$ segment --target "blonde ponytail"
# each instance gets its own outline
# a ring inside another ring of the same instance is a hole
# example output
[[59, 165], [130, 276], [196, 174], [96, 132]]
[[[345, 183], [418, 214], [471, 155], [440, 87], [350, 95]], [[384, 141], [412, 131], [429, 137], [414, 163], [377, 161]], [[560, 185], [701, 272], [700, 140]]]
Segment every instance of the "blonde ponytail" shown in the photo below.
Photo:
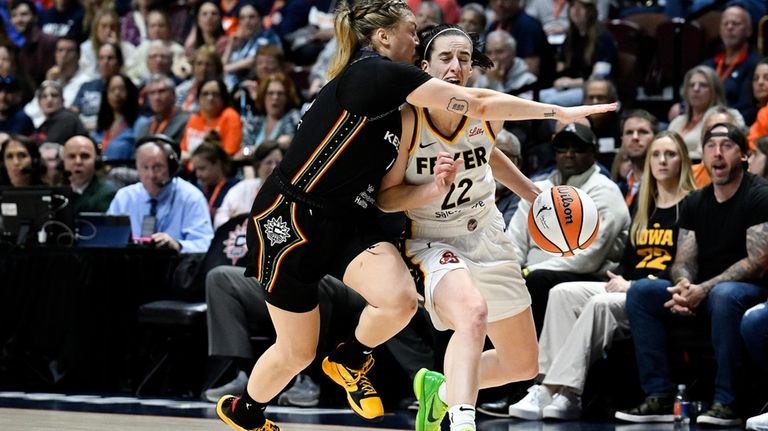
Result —
[[347, 65], [356, 51], [359, 47], [359, 43], [358, 38], [352, 27], [351, 18], [351, 10], [346, 2], [343, 2], [338, 9], [335, 21], [335, 33], [337, 48], [335, 55], [332, 58], [327, 73], [327, 80], [330, 81], [340, 73]]

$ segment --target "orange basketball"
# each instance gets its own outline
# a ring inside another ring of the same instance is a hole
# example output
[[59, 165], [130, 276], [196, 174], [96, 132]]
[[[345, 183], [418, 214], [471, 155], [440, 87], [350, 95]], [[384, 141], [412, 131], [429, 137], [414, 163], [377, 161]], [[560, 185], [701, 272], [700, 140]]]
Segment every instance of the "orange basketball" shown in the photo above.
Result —
[[535, 200], [529, 212], [528, 219], [529, 232], [534, 242], [543, 250], [551, 254], [559, 256], [572, 256], [585, 250], [594, 240], [599, 230], [599, 216], [596, 206], [591, 198], [583, 191], [577, 188], [565, 185], [566, 186], [556, 186], [542, 192]]

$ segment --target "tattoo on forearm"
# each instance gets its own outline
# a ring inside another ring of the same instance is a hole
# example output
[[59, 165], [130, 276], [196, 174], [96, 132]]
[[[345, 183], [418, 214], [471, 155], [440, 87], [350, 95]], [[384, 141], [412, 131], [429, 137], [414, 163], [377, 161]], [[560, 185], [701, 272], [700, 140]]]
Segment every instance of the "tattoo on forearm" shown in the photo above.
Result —
[[461, 114], [466, 115], [469, 109], [469, 104], [467, 100], [459, 99], [452, 97], [449, 102], [447, 109], [449, 111]]
[[697, 247], [695, 235], [693, 231], [681, 228], [679, 231], [678, 238], [677, 250], [674, 262], [670, 271], [673, 281], [683, 277], [692, 282], [694, 281], [698, 271], [697, 258]]
[[555, 110], [554, 109], [550, 112], [544, 112], [544, 114], [543, 114], [545, 118], [554, 118], [556, 114]]

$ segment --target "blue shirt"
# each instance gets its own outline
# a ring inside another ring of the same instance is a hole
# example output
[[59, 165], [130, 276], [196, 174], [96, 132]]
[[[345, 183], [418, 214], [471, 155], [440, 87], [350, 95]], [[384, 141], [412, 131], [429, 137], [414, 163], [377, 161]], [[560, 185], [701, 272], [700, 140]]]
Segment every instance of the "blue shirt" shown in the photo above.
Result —
[[[170, 184], [165, 187], [157, 197], [156, 232], [165, 232], [182, 245], [181, 253], [202, 253], [207, 251], [213, 236], [213, 231], [210, 216], [208, 212], [207, 203], [201, 191], [191, 184], [179, 178], [173, 178]], [[133, 236], [137, 238], [141, 236], [144, 217], [150, 214], [150, 201], [151, 197], [141, 183], [136, 183], [119, 189], [107, 212], [109, 214], [126, 214], [130, 217]]]

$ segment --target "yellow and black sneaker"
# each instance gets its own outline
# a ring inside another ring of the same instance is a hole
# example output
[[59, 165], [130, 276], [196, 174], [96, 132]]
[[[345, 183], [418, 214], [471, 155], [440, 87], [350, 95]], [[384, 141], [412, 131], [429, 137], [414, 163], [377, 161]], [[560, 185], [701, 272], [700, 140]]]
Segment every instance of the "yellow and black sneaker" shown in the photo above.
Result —
[[265, 423], [260, 427], [249, 429], [243, 427], [234, 422], [231, 416], [235, 407], [240, 400], [240, 398], [232, 395], [225, 395], [218, 400], [216, 408], [216, 412], [219, 418], [225, 423], [237, 431], [280, 431], [280, 428], [276, 424], [265, 418]]
[[374, 362], [373, 358], [370, 354], [368, 358], [360, 370], [355, 370], [348, 368], [341, 363], [333, 362], [327, 357], [323, 360], [322, 367], [323, 371], [327, 375], [336, 383], [344, 388], [347, 393], [347, 399], [352, 409], [359, 415], [364, 418], [372, 420], [379, 419], [383, 416], [384, 412], [382, 402], [375, 389], [366, 375], [372, 367]]

